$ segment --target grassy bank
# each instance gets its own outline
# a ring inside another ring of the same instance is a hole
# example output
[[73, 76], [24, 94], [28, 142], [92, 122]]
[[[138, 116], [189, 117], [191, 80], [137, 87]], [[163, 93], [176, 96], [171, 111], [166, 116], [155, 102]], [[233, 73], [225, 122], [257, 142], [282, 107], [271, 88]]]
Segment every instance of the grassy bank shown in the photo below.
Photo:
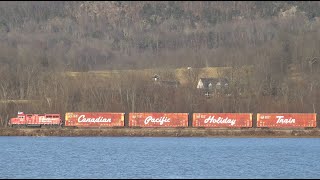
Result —
[[182, 129], [174, 128], [124, 128], [84, 129], [60, 128], [0, 128], [0, 136], [62, 136], [66, 137], [87, 136], [104, 136], [108, 137], [117, 136], [147, 137], [320, 137], [320, 129], [317, 128], [308, 130], [304, 129], [262, 129], [258, 128], [244, 129], [210, 129], [188, 128], [180, 128]]

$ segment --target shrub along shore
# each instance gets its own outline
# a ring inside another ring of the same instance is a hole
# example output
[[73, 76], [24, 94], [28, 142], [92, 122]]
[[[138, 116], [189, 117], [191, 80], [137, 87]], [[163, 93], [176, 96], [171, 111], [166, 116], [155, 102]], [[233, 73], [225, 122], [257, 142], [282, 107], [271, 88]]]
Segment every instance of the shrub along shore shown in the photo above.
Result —
[[0, 136], [59, 136], [66, 137], [89, 136], [119, 137], [123, 136], [132, 137], [281, 137], [285, 138], [292, 137], [309, 137], [313, 138], [320, 137], [320, 128], [306, 129], [263, 129], [259, 128], [241, 129], [220, 129], [188, 128], [100, 128], [102, 129], [96, 128], [0, 128]]

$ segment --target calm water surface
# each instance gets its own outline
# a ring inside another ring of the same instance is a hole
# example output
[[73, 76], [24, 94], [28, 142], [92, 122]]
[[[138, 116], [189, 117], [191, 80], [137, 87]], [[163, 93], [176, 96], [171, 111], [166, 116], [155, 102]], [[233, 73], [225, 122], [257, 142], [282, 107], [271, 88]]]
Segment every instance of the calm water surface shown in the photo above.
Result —
[[203, 178], [320, 178], [320, 138], [174, 138], [138, 137], [0, 137], [0, 178], [188, 178], [192, 179]]

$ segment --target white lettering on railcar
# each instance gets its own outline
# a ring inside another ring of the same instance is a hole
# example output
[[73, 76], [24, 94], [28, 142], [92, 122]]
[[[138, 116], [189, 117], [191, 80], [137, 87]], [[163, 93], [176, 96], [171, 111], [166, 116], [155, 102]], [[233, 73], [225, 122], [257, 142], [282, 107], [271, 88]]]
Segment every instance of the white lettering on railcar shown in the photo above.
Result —
[[287, 119], [282, 118], [285, 116], [276, 116], [277, 120], [278, 119], [276, 123], [279, 124], [291, 124], [295, 123], [295, 119], [294, 119], [290, 117], [291, 118]]
[[149, 122], [156, 123], [160, 123], [160, 125], [161, 125], [167, 122], [170, 122], [170, 118], [166, 117], [154, 118], [152, 116], [148, 116], [144, 121], [145, 124], [148, 124]]
[[208, 118], [204, 120], [204, 123], [207, 123], [205, 124], [210, 123], [225, 124], [231, 124], [233, 126], [236, 122], [236, 120], [234, 119], [229, 119], [227, 116], [226, 118], [218, 117], [216, 120], [214, 116], [209, 116]]
[[100, 116], [97, 118], [86, 118], [85, 115], [81, 115], [78, 117], [78, 121], [79, 123], [84, 122], [91, 122], [95, 123], [106, 122], [110, 122], [111, 124], [111, 118], [105, 118]]

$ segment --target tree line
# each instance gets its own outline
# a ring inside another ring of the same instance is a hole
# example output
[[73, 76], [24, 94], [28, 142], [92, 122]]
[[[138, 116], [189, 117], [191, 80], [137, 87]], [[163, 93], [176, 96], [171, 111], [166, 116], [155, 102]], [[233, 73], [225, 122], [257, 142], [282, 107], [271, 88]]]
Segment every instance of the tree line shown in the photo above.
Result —
[[[133, 112], [302, 112], [319, 112], [319, 35], [319, 2], [296, 2], [292, 1], [274, 2], [165, 2], [123, 2], [119, 1], [101, 2], [0, 2], [0, 115], [2, 125], [19, 110], [36, 113], [64, 113], [68, 111], [110, 111]], [[177, 88], [166, 86], [160, 86], [153, 83], [150, 75], [133, 73], [118, 73], [108, 78], [94, 77], [84, 74], [76, 77], [68, 76], [65, 72], [84, 72], [110, 70], [162, 69], [160, 76], [169, 80], [176, 80], [176, 76], [165, 69], [193, 67], [195, 77], [185, 76], [188, 82]], [[219, 75], [230, 79], [230, 96], [217, 95], [208, 99], [195, 88], [198, 79], [196, 70], [205, 67], [231, 67], [231, 70]]]

